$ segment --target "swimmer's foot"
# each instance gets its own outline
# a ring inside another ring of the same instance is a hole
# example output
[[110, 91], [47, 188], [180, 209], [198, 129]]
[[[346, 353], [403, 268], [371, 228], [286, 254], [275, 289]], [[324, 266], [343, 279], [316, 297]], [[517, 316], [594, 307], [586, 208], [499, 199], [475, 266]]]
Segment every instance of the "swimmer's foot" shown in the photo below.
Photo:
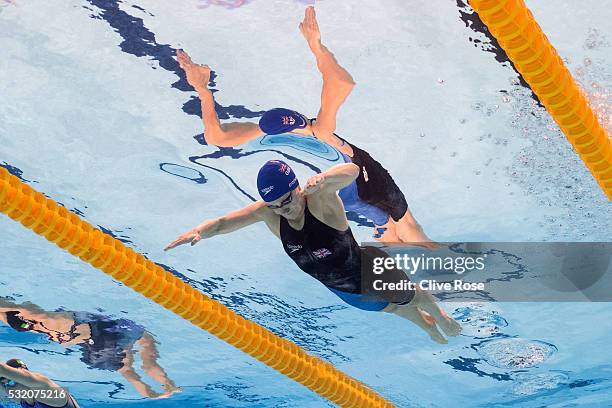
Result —
[[438, 318], [436, 321], [437, 324], [447, 336], [455, 336], [459, 335], [461, 331], [461, 327], [459, 323], [451, 317], [449, 317], [444, 312], [442, 318]]
[[163, 386], [165, 393], [169, 394], [167, 395], [172, 395], [176, 393], [182, 392], [183, 390], [179, 387], [173, 384], [168, 384]]
[[461, 327], [459, 323], [451, 317], [450, 318], [443, 309], [439, 307], [434, 297], [429, 292], [422, 290], [417, 287], [414, 298], [411, 302], [412, 305], [416, 307], [421, 311], [421, 315], [425, 314], [436, 321], [435, 322], [447, 336], [456, 336], [461, 332]]
[[440, 344], [447, 344], [448, 340], [442, 335], [435, 324], [434, 324], [428, 328], [425, 328], [425, 331], [429, 334], [431, 339], [436, 342]]
[[411, 321], [414, 323], [429, 335], [432, 340], [440, 344], [445, 344], [449, 343], [439, 330], [436, 324], [435, 318], [428, 313], [424, 312], [415, 306], [390, 304], [384, 311], [387, 312], [392, 313], [403, 318]]
[[203, 87], [206, 88], [210, 80], [211, 70], [208, 65], [194, 63], [186, 52], [182, 50], [177, 50], [176, 54], [179, 65], [185, 72], [188, 83], [197, 90]]
[[447, 333], [445, 329], [440, 325], [436, 326], [437, 322], [433, 316], [428, 313], [424, 311], [419, 309], [419, 311], [423, 320], [428, 326], [423, 327], [426, 332], [430, 335], [431, 339], [438, 343], [443, 344], [447, 344], [448, 342], [446, 338], [441, 334], [437, 327], [440, 326], [446, 335], [451, 336], [451, 334]]

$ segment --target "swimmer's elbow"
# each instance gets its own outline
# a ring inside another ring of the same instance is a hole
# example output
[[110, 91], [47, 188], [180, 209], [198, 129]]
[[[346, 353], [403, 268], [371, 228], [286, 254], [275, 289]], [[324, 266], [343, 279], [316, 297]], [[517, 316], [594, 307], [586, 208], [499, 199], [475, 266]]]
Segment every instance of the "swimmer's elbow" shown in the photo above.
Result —
[[214, 220], [215, 225], [214, 227], [215, 235], [226, 234], [233, 232], [243, 227], [241, 220], [234, 217], [225, 215], [218, 218]]
[[206, 131], [204, 135], [205, 140], [207, 144], [213, 145], [221, 147], [231, 147], [229, 140], [226, 136], [225, 132], [221, 130], [217, 131], [211, 131]]

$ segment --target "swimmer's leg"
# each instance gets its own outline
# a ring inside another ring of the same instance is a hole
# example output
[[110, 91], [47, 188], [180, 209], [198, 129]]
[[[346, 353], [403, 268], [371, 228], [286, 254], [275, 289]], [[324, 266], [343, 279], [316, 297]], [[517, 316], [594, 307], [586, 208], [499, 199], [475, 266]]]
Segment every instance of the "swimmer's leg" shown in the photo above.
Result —
[[436, 249], [444, 246], [433, 241], [426, 235], [421, 226], [416, 220], [409, 209], [407, 209], [403, 217], [397, 221], [390, 219], [390, 223], [394, 223], [398, 239], [401, 242], [408, 243], [412, 243], [432, 249]]
[[143, 336], [137, 341], [140, 346], [140, 353], [142, 360], [142, 368], [149, 376], [163, 386], [166, 396], [176, 392], [181, 391], [176, 385], [168, 376], [164, 369], [159, 365], [157, 361], [160, 356], [157, 350], [156, 343], [152, 335], [147, 332], [144, 332]]
[[447, 336], [457, 336], [461, 331], [461, 327], [458, 322], [451, 317], [447, 315], [445, 311], [439, 307], [434, 297], [429, 292], [422, 290], [417, 286], [414, 297], [408, 305], [413, 305], [426, 312], [431, 316]]
[[264, 135], [264, 132], [259, 128], [258, 124], [245, 122], [234, 122], [221, 124], [215, 109], [215, 103], [212, 91], [208, 87], [208, 83], [210, 79], [211, 71], [209, 65], [195, 64], [186, 52], [179, 50], [177, 53], [177, 60], [181, 68], [185, 71], [188, 82], [197, 92], [201, 103], [202, 119], [205, 130], [204, 134], [207, 143], [218, 146], [229, 147], [237, 146]]
[[394, 314], [411, 321], [421, 328], [430, 335], [431, 339], [440, 344], [445, 344], [448, 342], [440, 332], [437, 327], [435, 321], [432, 317], [421, 312], [417, 307], [410, 304], [404, 305], [399, 305], [391, 303], [382, 311]]
[[[339, 64], [334, 56], [327, 47], [321, 43], [319, 27], [313, 6], [306, 9], [304, 19], [300, 25], [300, 30], [304, 36], [312, 53], [316, 59], [317, 66], [322, 75], [323, 83], [321, 98], [321, 105], [315, 126], [317, 129], [317, 137], [331, 139], [332, 135], [336, 128], [336, 116], [339, 109], [342, 104], [351, 92], [355, 84], [351, 75]], [[330, 142], [339, 142], [339, 140], [330, 140]]]
[[123, 360], [123, 366], [118, 371], [138, 392], [138, 393], [144, 397], [153, 398], [157, 397], [159, 394], [154, 391], [149, 385], [144, 382], [138, 373], [134, 370], [133, 366], [134, 360], [132, 348], [125, 350], [125, 356]]

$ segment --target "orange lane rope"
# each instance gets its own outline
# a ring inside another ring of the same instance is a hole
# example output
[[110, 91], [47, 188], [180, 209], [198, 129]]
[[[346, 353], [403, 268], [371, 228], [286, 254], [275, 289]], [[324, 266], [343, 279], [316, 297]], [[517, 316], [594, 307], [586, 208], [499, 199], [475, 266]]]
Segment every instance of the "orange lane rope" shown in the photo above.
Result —
[[278, 336], [261, 326], [242, 317], [220, 303], [208, 297], [111, 236], [104, 233], [54, 201], [37, 192], [0, 166], [0, 210], [11, 218], [75, 256], [108, 274], [122, 283], [199, 327], [207, 331], [283, 374], [342, 407], [394, 407], [389, 402], [362, 383], [340, 371], [330, 364], [309, 354], [294, 343]]
[[612, 200], [612, 140], [598, 120], [587, 99], [571, 75], [555, 49], [547, 38], [529, 10], [523, 0], [468, 0], [471, 5], [503, 48], [520, 73], [556, 122], [597, 181], [605, 194]]

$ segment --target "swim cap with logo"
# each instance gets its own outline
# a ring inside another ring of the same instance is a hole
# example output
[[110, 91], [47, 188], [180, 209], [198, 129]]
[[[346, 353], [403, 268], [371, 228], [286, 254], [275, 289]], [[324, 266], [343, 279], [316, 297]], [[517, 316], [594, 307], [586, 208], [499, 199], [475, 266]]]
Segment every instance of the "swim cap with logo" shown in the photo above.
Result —
[[297, 112], [292, 110], [281, 108], [276, 108], [266, 111], [259, 121], [259, 126], [261, 130], [267, 134], [272, 135], [286, 133], [298, 128], [305, 128], [307, 124], [305, 118]]
[[278, 160], [270, 160], [263, 165], [260, 169], [257, 178], [257, 188], [262, 199], [266, 202], [272, 202], [298, 187], [299, 183], [292, 169], [285, 162]]

